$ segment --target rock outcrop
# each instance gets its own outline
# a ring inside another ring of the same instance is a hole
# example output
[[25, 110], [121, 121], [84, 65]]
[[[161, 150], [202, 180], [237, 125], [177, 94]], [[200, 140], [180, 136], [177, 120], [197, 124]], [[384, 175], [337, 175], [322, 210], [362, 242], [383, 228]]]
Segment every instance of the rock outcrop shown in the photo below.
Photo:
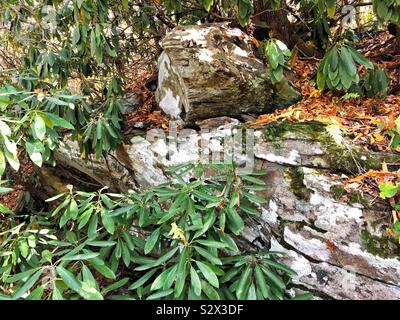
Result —
[[291, 86], [286, 79], [276, 84], [271, 83], [268, 73], [268, 67], [259, 59], [255, 57], [250, 38], [238, 28], [230, 28], [225, 24], [206, 24], [200, 25], [179, 26], [168, 33], [162, 42], [163, 52], [159, 59], [159, 69], [158, 88], [156, 94], [157, 102], [164, 112], [176, 119], [181, 119], [189, 123], [203, 119], [221, 116], [228, 116], [235, 117], [241, 114], [257, 114], [271, 112], [277, 108], [289, 105], [300, 99], [300, 93]]
[[[259, 194], [269, 201], [259, 208], [259, 216], [247, 218], [247, 226], [238, 239], [241, 249], [248, 250], [263, 248], [286, 252], [288, 257], [282, 260], [297, 272], [294, 282], [295, 290], [310, 290], [318, 298], [351, 299], [400, 299], [400, 247], [385, 236], [385, 229], [390, 223], [390, 211], [384, 206], [373, 203], [371, 199], [358, 193], [347, 194], [342, 185], [341, 174], [380, 167], [382, 161], [389, 163], [400, 163], [400, 155], [370, 152], [351, 144], [345, 137], [338, 143], [325, 126], [315, 123], [274, 123], [255, 128], [248, 128], [240, 132], [237, 120], [214, 129], [207, 128], [204, 132], [187, 131], [165, 141], [161, 132], [151, 132], [146, 136], [135, 136], [124, 147], [131, 162], [121, 161], [116, 154], [87, 163], [81, 160], [78, 145], [67, 138], [56, 155], [59, 165], [82, 172], [102, 185], [109, 185], [113, 190], [125, 191], [129, 188], [144, 189], [167, 181], [166, 168], [181, 163], [198, 160], [205, 156], [210, 159], [223, 153], [233, 156], [237, 162], [269, 171], [264, 178], [269, 186], [268, 190]], [[243, 152], [234, 152], [239, 146], [247, 146]], [[235, 140], [240, 135], [245, 141]]]

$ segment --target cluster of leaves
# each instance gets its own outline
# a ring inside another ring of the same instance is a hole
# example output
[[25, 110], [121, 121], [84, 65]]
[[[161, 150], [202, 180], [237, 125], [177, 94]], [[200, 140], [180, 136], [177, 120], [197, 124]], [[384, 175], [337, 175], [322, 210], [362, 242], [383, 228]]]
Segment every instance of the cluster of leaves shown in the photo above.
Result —
[[106, 100], [103, 105], [104, 112], [94, 116], [89, 116], [91, 112], [90, 107], [82, 102], [82, 97], [75, 95], [68, 94], [64, 91], [53, 92], [52, 96], [38, 90], [31, 92], [6, 83], [0, 90], [0, 109], [2, 113], [0, 117], [0, 178], [5, 171], [7, 161], [14, 170], [19, 171], [19, 161], [18, 157], [20, 152], [26, 152], [34, 164], [40, 167], [46, 161], [54, 164], [52, 153], [57, 147], [62, 136], [60, 129], [72, 130], [74, 138], [80, 143], [82, 158], [87, 158], [93, 151], [98, 159], [104, 152], [114, 150], [122, 139], [121, 130], [121, 117], [122, 107], [119, 100], [111, 97]]
[[324, 15], [326, 15], [327, 18], [332, 18], [335, 16], [337, 8], [337, 1], [335, 0], [314, 0], [314, 5], [316, 8], [318, 13], [323, 16]]
[[364, 76], [362, 87], [364, 91], [366, 97], [371, 98], [382, 98], [386, 97], [389, 85], [389, 77], [387, 73], [384, 69], [379, 68], [375, 67]]
[[253, 2], [249, 0], [233, 0], [232, 3], [233, 8], [237, 8], [237, 14], [236, 16], [239, 22], [242, 26], [246, 26], [249, 22], [250, 16], [254, 11]]
[[[102, 152], [114, 149], [121, 141], [121, 124], [123, 120], [122, 109], [119, 99], [123, 92], [124, 73], [120, 66], [126, 63], [125, 53], [117, 55], [117, 51], [123, 50], [126, 34], [122, 33], [121, 21], [124, 17], [117, 6], [119, 1], [98, 0], [48, 1], [33, 2], [29, 0], [17, 2], [10, 0], [0, 2], [0, 19], [2, 48], [14, 48], [15, 67], [6, 71], [9, 75], [0, 84], [0, 106], [3, 121], [15, 124], [14, 143], [8, 134], [1, 140], [9, 146], [4, 152], [9, 162], [13, 161], [13, 167], [17, 169], [16, 144], [26, 149], [34, 162], [38, 164], [51, 159], [49, 150], [53, 150], [56, 143], [57, 129], [62, 128], [72, 129], [74, 137], [80, 142], [83, 158], [93, 151], [99, 157]], [[28, 133], [20, 128], [34, 122], [36, 130], [32, 130], [32, 139], [28, 139]], [[110, 14], [111, 10], [119, 17], [114, 19]], [[25, 136], [18, 137], [19, 132]], [[126, 56], [131, 56], [129, 51]]]
[[[376, 67], [353, 47], [356, 40], [353, 33], [345, 28], [337, 28], [336, 34], [331, 34], [331, 30], [335, 30], [334, 24], [340, 22], [339, 20], [334, 20], [338, 15], [338, 11], [344, 9], [334, 0], [315, 0], [311, 1], [294, 1], [300, 6], [300, 10], [299, 14], [312, 19], [312, 28], [315, 40], [320, 43], [322, 49], [328, 48], [318, 68], [317, 77], [317, 87], [321, 90], [344, 91], [344, 92], [355, 93], [369, 97], [378, 97], [382, 98], [386, 96], [389, 83], [389, 79], [387, 73], [383, 70]], [[268, 59], [270, 68], [270, 72], [272, 81], [277, 82], [281, 81], [284, 77], [283, 70], [288, 67], [285, 62], [285, 58], [290, 56], [290, 52], [282, 42], [271, 39], [264, 44], [264, 52]], [[385, 21], [389, 21], [391, 16], [397, 8], [396, 1], [375, 1], [373, 5], [381, 7], [385, 5], [391, 6], [392, 10], [388, 9]], [[272, 9], [277, 10], [281, 8], [281, 3], [273, 4], [269, 3]], [[368, 70], [370, 70], [361, 76], [359, 66], [362, 66]]]
[[[311, 1], [297, 1], [306, 12], [311, 13], [313, 36], [314, 40], [319, 44], [322, 49], [326, 50], [324, 57], [319, 66], [317, 77], [317, 87], [322, 90], [328, 89], [333, 91], [337, 90], [347, 92], [355, 92], [368, 97], [376, 96], [383, 97], [386, 95], [389, 79], [387, 75], [384, 71], [373, 66], [371, 62], [353, 48], [355, 38], [350, 41], [346, 41], [350, 31], [342, 22], [344, 7], [339, 5], [337, 1], [331, 0], [327, 1], [317, 0]], [[399, 10], [398, 1], [394, 0], [376, 0], [372, 2], [375, 15], [382, 21], [387, 21], [398, 22]], [[371, 71], [362, 76], [359, 73], [359, 64]], [[337, 28], [334, 26], [340, 23], [341, 25]], [[342, 43], [344, 39], [347, 43]]]
[[[394, 211], [393, 219], [394, 218], [392, 229], [388, 231], [400, 244], [400, 222], [398, 219], [397, 213], [400, 211], [399, 197], [400, 193], [400, 179], [398, 178], [394, 181], [386, 181], [379, 184], [380, 196], [383, 199], [389, 199], [391, 205]], [[391, 138], [390, 143], [390, 147], [396, 150], [400, 143], [400, 116], [396, 119], [394, 128], [388, 132], [389, 137]]]
[[[379, 184], [380, 192], [380, 197], [384, 199], [391, 198], [395, 197], [398, 193], [400, 190], [400, 184], [396, 182], [397, 183], [393, 183], [386, 182]], [[400, 209], [400, 206], [396, 205], [395, 208], [396, 209]]]
[[303, 17], [303, 19], [311, 21], [310, 26], [311, 31], [312, 29], [312, 40], [316, 43], [318, 47], [324, 50], [329, 46], [329, 39], [331, 35], [330, 20], [335, 16], [337, 8], [337, 0], [315, 0], [309, 1], [297, 0], [299, 1], [294, 1], [298, 6], [299, 4], [301, 9], [300, 13]]
[[379, 184], [380, 194], [381, 199], [389, 199], [392, 207], [394, 211], [394, 216], [393, 214], [394, 219], [392, 229], [388, 230], [391, 235], [400, 243], [400, 220], [398, 220], [397, 214], [400, 210], [400, 205], [398, 201], [400, 193], [400, 179], [395, 180], [397, 181], [391, 182], [384, 182]]
[[284, 78], [284, 68], [290, 69], [287, 62], [287, 58], [291, 56], [291, 52], [283, 42], [279, 40], [270, 39], [265, 43], [263, 48], [265, 56], [267, 57], [269, 66], [269, 72], [271, 80], [274, 83], [281, 82]]
[[345, 89], [350, 89], [353, 85], [357, 85], [360, 81], [360, 77], [357, 70], [357, 65], [362, 65], [372, 70], [373, 66], [372, 63], [350, 46], [344, 45], [340, 46], [335, 44], [327, 53], [318, 68], [317, 79], [317, 85], [320, 90], [324, 90], [326, 88], [332, 89], [337, 88], [338, 90]]
[[121, 131], [121, 119], [120, 114], [124, 111], [119, 99], [109, 98], [105, 104], [106, 108], [104, 113], [101, 114], [97, 117], [92, 117], [85, 125], [82, 135], [78, 132], [75, 136], [78, 142], [80, 142], [81, 154], [82, 158], [87, 159], [89, 154], [94, 153], [96, 158], [100, 158], [103, 152], [108, 152], [115, 149], [119, 145], [123, 138]]
[[[49, 77], [58, 81], [60, 85], [65, 85], [69, 77], [76, 72], [86, 77], [101, 74], [105, 75], [112, 71], [113, 65], [112, 60], [117, 58], [116, 50], [119, 48], [117, 22], [110, 19], [109, 14], [110, 1], [104, 0], [94, 0], [52, 1], [50, 5], [47, 1], [42, 1], [36, 4], [32, 1], [22, 1], [18, 4], [11, 0], [1, 2], [1, 21], [9, 27], [8, 34], [16, 36], [14, 39], [6, 38], [21, 50], [21, 71], [31, 78], [35, 78], [36, 82], [25, 78], [26, 89], [30, 90], [35, 85]], [[90, 87], [93, 83], [86, 83]], [[32, 15], [35, 19], [29, 19]]]
[[[326, 54], [319, 66], [317, 72], [317, 85], [320, 90], [330, 89], [343, 90], [349, 90], [353, 92], [364, 90], [367, 96], [376, 96], [378, 95], [382, 97], [386, 95], [388, 84], [388, 77], [385, 71], [377, 68], [366, 58], [351, 46], [344, 44], [335, 44]], [[371, 70], [363, 76], [360, 76], [359, 71], [359, 65]], [[362, 87], [360, 87], [359, 83], [362, 83]]]
[[5, 85], [0, 91], [0, 178], [6, 170], [6, 160], [14, 170], [18, 171], [19, 167], [19, 147], [26, 151], [31, 160], [40, 167], [44, 161], [53, 161], [52, 156], [52, 152], [57, 146], [60, 138], [59, 129], [74, 129], [70, 122], [60, 117], [51, 111], [54, 106], [62, 104], [66, 106], [70, 109], [74, 109], [74, 102], [77, 97], [60, 94], [52, 97], [48, 97], [42, 94], [34, 92], [20, 91], [15, 87], [11, 85]]
[[380, 20], [388, 22], [389, 21], [396, 23], [400, 23], [400, 1], [398, 0], [373, 0], [373, 8], [375, 13]]
[[[245, 216], [257, 214], [257, 205], [266, 201], [255, 193], [266, 189], [265, 182], [258, 177], [266, 173], [259, 171], [240, 176], [232, 165], [219, 165], [185, 164], [170, 170], [174, 173], [172, 183], [159, 186], [143, 193], [114, 194], [105, 192], [105, 188], [93, 193], [74, 191], [71, 185], [68, 192], [47, 200], [59, 202], [51, 213], [39, 213], [27, 216], [17, 215], [7, 211], [1, 222], [0, 266], [2, 299], [101, 299], [105, 298], [136, 299], [288, 299], [287, 286], [295, 272], [274, 259], [282, 253], [261, 250], [253, 253], [240, 253], [234, 237], [240, 234], [245, 225]], [[308, 294], [296, 298], [309, 298]]]
[[[0, 89], [0, 178], [5, 173], [7, 163], [17, 172], [20, 166], [19, 156], [25, 152], [36, 166], [41, 167], [44, 162], [55, 164], [52, 153], [57, 148], [62, 137], [61, 129], [73, 130], [74, 136], [81, 144], [82, 155], [84, 159], [94, 150], [96, 156], [100, 157], [103, 151], [109, 151], [115, 148], [122, 139], [120, 123], [121, 119], [119, 115], [122, 108], [118, 100], [109, 98], [106, 102], [107, 108], [104, 113], [92, 118], [85, 117], [85, 110], [89, 107], [80, 105], [82, 97], [68, 94], [63, 91], [54, 92], [51, 96], [38, 90], [31, 92], [16, 85], [6, 84]], [[77, 130], [79, 123], [84, 124], [84, 131]], [[77, 104], [85, 109], [78, 110]], [[93, 126], [97, 129], [92, 131]]]

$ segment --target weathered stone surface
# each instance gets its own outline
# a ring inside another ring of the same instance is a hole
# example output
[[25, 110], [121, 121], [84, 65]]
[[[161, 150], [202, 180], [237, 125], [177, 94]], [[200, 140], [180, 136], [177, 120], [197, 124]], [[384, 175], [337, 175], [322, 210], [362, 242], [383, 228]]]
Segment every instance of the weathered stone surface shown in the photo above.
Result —
[[272, 238], [271, 245], [271, 250], [274, 250], [286, 253], [289, 256], [281, 261], [289, 266], [298, 273], [294, 278], [293, 281], [304, 286], [315, 293], [317, 296], [336, 299], [381, 300], [398, 300], [400, 297], [400, 286], [394, 285], [374, 280], [361, 274], [354, 273], [351, 269], [341, 268], [325, 262], [319, 263], [312, 262], [302, 254], [293, 250], [289, 250], [284, 247], [276, 240]]
[[[385, 236], [385, 228], [390, 225], [390, 211], [383, 206], [371, 205], [370, 200], [358, 194], [349, 195], [349, 201], [340, 201], [335, 192], [341, 188], [340, 174], [361, 168], [368, 169], [378, 166], [378, 161], [385, 160], [389, 163], [400, 163], [399, 156], [385, 153], [374, 154], [354, 146], [345, 138], [339, 144], [334, 141], [325, 127], [314, 123], [292, 124], [281, 124], [278, 131], [275, 123], [254, 129], [255, 167], [269, 171], [264, 178], [270, 188], [258, 194], [269, 201], [260, 208], [260, 216], [247, 219], [245, 228], [238, 240], [240, 247], [246, 250], [265, 248], [286, 252], [288, 257], [281, 260], [299, 273], [294, 279], [294, 286], [302, 289], [306, 288], [322, 298], [347, 299], [400, 299], [400, 247]], [[103, 160], [86, 163], [80, 160], [76, 145], [67, 140], [56, 156], [62, 165], [74, 167], [101, 183], [115, 189], [124, 190], [134, 187], [143, 189], [167, 181], [164, 168], [181, 163], [199, 160], [202, 155], [216, 154], [244, 144], [235, 140], [231, 134], [237, 132], [237, 123], [228, 121], [219, 127], [199, 133], [193, 130], [167, 140], [157, 138], [155, 133], [146, 137], [136, 136], [124, 147], [130, 159], [130, 163], [118, 160], [118, 153], [107, 157], [107, 163]], [[245, 163], [249, 155], [230, 152], [238, 162]], [[247, 145], [252, 143], [247, 137]], [[274, 131], [274, 140], [270, 137]], [[240, 137], [247, 136], [241, 132]], [[331, 155], [333, 149], [336, 156]]]
[[122, 97], [121, 102], [123, 108], [123, 112], [124, 114], [137, 111], [138, 107], [140, 107], [141, 106], [143, 102], [143, 98], [133, 92], [128, 92]]
[[221, 116], [238, 116], [242, 114], [258, 114], [272, 111], [278, 107], [289, 105], [300, 98], [300, 94], [285, 79], [274, 85], [269, 79], [267, 66], [254, 56], [249, 37], [237, 28], [230, 28], [225, 24], [207, 24], [201, 25], [179, 26], [168, 33], [161, 43], [164, 50], [159, 59], [159, 78], [156, 98], [161, 108], [172, 117], [193, 123], [198, 120]]
[[363, 170], [368, 169], [380, 169], [383, 161], [392, 164], [398, 163], [400, 168], [400, 156], [386, 153], [366, 151], [362, 148], [354, 146], [351, 142], [345, 139], [339, 142], [335, 141], [334, 137], [326, 127], [314, 122], [299, 123], [277, 122], [265, 126], [252, 128], [255, 130], [256, 143], [254, 148], [255, 156], [264, 160], [285, 165], [303, 166], [323, 169], [327, 169], [350, 173], [358, 173]]
[[[135, 150], [134, 156], [130, 157], [129, 166], [124, 163], [123, 159], [119, 159], [117, 154], [106, 158], [98, 159], [94, 157], [87, 161], [82, 160], [80, 156], [79, 147], [77, 142], [67, 139], [61, 144], [60, 148], [55, 157], [59, 165], [73, 168], [80, 171], [99, 183], [108, 186], [114, 190], [118, 191], [125, 192], [129, 189], [136, 189], [137, 184], [143, 188], [156, 185], [165, 182], [166, 178], [162, 171], [157, 165], [153, 163], [155, 158], [153, 152], [149, 149], [150, 143], [142, 137], [134, 137], [131, 141], [129, 150]], [[147, 166], [151, 167], [151, 170], [144, 170]]]

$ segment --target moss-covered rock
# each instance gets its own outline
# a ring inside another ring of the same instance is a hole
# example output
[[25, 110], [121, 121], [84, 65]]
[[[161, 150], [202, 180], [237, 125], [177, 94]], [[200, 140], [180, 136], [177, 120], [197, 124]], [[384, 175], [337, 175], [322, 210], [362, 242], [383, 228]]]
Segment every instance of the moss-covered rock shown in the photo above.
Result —
[[303, 181], [304, 177], [304, 173], [301, 168], [295, 167], [289, 167], [285, 169], [285, 178], [288, 180], [290, 187], [291, 192], [299, 199], [308, 201], [310, 198], [310, 190], [306, 188]]
[[[256, 168], [267, 171], [266, 176], [259, 176], [268, 184], [269, 190], [258, 194], [267, 201], [259, 207], [260, 215], [246, 216], [246, 229], [238, 238], [239, 249], [249, 251], [265, 249], [284, 251], [289, 255], [282, 261], [298, 273], [293, 280], [294, 284], [322, 293], [326, 297], [341, 299], [400, 299], [400, 268], [399, 251], [392, 239], [387, 238], [383, 232], [385, 224], [390, 218], [390, 211], [381, 206], [367, 206], [367, 201], [357, 193], [347, 193], [339, 183], [342, 173], [365, 168], [376, 168], [382, 159], [392, 162], [400, 162], [398, 155], [387, 153], [374, 153], [354, 145], [344, 136], [342, 144], [338, 144], [324, 125], [314, 122], [292, 123], [283, 121], [253, 128], [255, 137], [254, 151]], [[129, 187], [144, 189], [166, 181], [165, 169], [184, 162], [200, 160], [199, 145], [208, 156], [214, 152], [220, 153], [233, 146], [223, 142], [228, 135], [231, 142], [235, 124], [205, 132], [195, 132], [181, 141], [177, 149], [162, 139], [149, 140], [141, 136], [132, 137], [130, 145], [124, 145], [131, 164], [124, 166], [118, 161], [118, 156], [107, 155], [107, 163], [102, 159], [87, 163], [81, 159], [77, 143], [67, 143], [57, 151], [56, 156], [59, 165], [72, 167], [85, 173], [101, 184], [110, 186], [114, 183], [117, 190]], [[252, 139], [244, 139], [242, 148], [252, 144]], [[247, 160], [248, 156], [241, 153], [240, 161]], [[242, 130], [243, 137], [252, 131]]]
[[355, 191], [351, 192], [346, 191], [342, 184], [334, 184], [330, 189], [330, 191], [332, 195], [336, 200], [340, 200], [348, 203], [351, 204], [359, 203], [366, 207], [370, 207], [372, 200], [367, 196]]
[[396, 258], [400, 259], [400, 248], [399, 244], [394, 241], [394, 239], [386, 235], [378, 236], [372, 235], [366, 230], [362, 230], [361, 235], [363, 243], [365, 250], [374, 255], [379, 256], [383, 258]]
[[287, 121], [269, 123], [261, 126], [243, 126], [261, 132], [260, 138], [256, 144], [256, 150], [258, 142], [258, 156], [266, 160], [277, 159], [282, 163], [285, 163], [284, 159], [290, 159], [290, 155], [295, 151], [298, 156], [298, 161], [285, 162], [294, 165], [300, 165], [309, 166], [347, 173], [359, 173], [371, 169], [380, 169], [383, 162], [400, 164], [400, 155], [395, 153], [377, 152], [370, 151], [358, 146], [354, 145], [351, 140], [344, 136], [341, 143], [337, 142], [325, 125], [314, 121], [302, 122], [295, 123]]

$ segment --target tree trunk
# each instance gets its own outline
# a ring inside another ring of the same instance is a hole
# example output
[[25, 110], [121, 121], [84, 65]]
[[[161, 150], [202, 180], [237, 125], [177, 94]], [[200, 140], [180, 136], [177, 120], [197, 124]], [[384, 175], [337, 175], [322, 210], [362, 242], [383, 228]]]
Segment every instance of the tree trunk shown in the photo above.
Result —
[[395, 36], [396, 45], [399, 49], [400, 47], [400, 25], [398, 24], [393, 23], [389, 23], [388, 25], [388, 29], [389, 33]]
[[322, 55], [319, 51], [308, 46], [302, 38], [297, 34], [296, 26], [289, 21], [288, 16], [288, 12], [286, 2], [284, 1], [281, 9], [276, 10], [272, 10], [271, 6], [263, 3], [263, 0], [253, 0], [255, 11], [253, 21], [256, 27], [256, 33], [255, 31], [256, 38], [265, 39], [269, 37], [278, 39], [285, 43], [291, 50], [296, 48], [300, 53], [302, 55], [308, 57], [321, 57]]

